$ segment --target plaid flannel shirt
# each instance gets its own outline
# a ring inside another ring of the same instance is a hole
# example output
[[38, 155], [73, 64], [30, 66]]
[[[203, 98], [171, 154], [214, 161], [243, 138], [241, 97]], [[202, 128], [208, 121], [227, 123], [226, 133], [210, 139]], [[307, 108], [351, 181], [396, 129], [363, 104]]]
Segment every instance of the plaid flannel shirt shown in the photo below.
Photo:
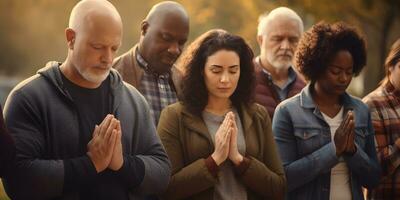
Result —
[[369, 106], [373, 125], [375, 130], [375, 136], [377, 153], [382, 169], [383, 176], [379, 186], [372, 190], [368, 191], [368, 199], [389, 199], [391, 200], [400, 199], [400, 172], [399, 168], [400, 162], [400, 149], [395, 144], [396, 139], [400, 138], [400, 90], [396, 90], [389, 80], [386, 83], [379, 87], [364, 98], [363, 101]]
[[149, 104], [150, 108], [151, 115], [152, 115], [156, 126], [157, 126], [162, 109], [169, 105], [178, 101], [175, 88], [172, 81], [171, 76], [171, 72], [164, 74], [158, 74], [149, 68], [148, 64], [138, 52], [140, 52], [136, 51], [137, 52], [135, 56], [138, 63], [140, 67], [144, 69], [143, 77], [142, 77], [139, 90], [145, 98]]

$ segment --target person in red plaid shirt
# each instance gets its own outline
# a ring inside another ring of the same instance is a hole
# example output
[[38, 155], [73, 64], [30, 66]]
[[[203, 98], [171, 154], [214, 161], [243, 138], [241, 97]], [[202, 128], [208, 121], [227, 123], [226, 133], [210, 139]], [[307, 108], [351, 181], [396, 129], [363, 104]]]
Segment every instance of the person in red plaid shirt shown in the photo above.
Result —
[[391, 200], [400, 199], [400, 118], [400, 37], [392, 46], [388, 56], [385, 62], [385, 69], [386, 75], [379, 85], [379, 87], [362, 99], [370, 108], [373, 125], [374, 126], [378, 157], [382, 167], [383, 176], [379, 186], [372, 190], [368, 191], [367, 199], [389, 199]]

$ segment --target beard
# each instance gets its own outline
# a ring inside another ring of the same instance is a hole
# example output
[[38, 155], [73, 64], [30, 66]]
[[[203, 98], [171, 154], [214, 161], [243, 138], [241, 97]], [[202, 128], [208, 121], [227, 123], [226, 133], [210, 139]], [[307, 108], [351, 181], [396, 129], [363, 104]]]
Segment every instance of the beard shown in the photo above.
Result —
[[[267, 55], [267, 59], [268, 61], [274, 68], [279, 69], [286, 69], [292, 66], [292, 62], [293, 56], [288, 55], [288, 57], [285, 57], [275, 56], [270, 53], [268, 54]], [[288, 58], [289, 57], [291, 58]]]
[[103, 73], [99, 73], [97, 74], [90, 71], [90, 69], [83, 69], [79, 67], [76, 68], [80, 75], [86, 80], [93, 83], [99, 84], [103, 82], [106, 79], [110, 72], [110, 68], [106, 71]]

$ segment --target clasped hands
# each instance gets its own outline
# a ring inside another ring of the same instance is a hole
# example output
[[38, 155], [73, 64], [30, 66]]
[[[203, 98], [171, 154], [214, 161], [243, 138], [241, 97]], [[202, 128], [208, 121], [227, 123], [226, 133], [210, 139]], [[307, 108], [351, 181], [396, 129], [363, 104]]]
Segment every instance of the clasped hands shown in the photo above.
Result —
[[238, 131], [235, 119], [233, 112], [228, 112], [225, 117], [222, 123], [218, 129], [215, 135], [214, 145], [215, 149], [211, 156], [214, 160], [218, 166], [222, 163], [229, 158], [235, 165], [239, 165], [243, 160], [243, 156], [239, 152], [237, 143]]
[[336, 149], [336, 154], [338, 157], [345, 153], [352, 155], [356, 152], [355, 139], [355, 135], [354, 126], [355, 128], [354, 119], [354, 115], [353, 111], [349, 110], [345, 118], [342, 122], [336, 131], [334, 137], [334, 142]]
[[103, 120], [100, 125], [96, 125], [94, 130], [92, 134], [92, 138], [87, 145], [87, 154], [93, 163], [98, 173], [103, 171], [108, 168], [115, 171], [119, 170], [123, 164], [123, 158], [121, 138], [122, 133], [120, 121], [113, 116], [114, 115], [109, 114]]

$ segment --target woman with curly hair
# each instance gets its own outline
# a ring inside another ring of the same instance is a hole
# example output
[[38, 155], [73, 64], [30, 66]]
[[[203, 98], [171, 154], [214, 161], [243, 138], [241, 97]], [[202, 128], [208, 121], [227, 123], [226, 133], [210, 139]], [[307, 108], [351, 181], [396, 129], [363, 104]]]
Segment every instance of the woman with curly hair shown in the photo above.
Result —
[[400, 126], [400, 39], [398, 39], [392, 46], [384, 64], [386, 75], [379, 86], [379, 87], [365, 97], [363, 100], [369, 107], [371, 112], [372, 122], [374, 126], [378, 157], [382, 168], [383, 176], [381, 182], [378, 187], [372, 190], [368, 191], [368, 199], [385, 199], [400, 200]]
[[164, 197], [168, 199], [222, 199], [283, 199], [286, 183], [282, 166], [272, 133], [271, 122], [267, 112], [262, 106], [253, 103], [252, 98], [254, 82], [253, 52], [242, 38], [222, 30], [210, 30], [199, 37], [188, 47], [181, 60], [186, 72], [182, 84], [183, 100], [164, 109], [161, 115], [157, 130], [172, 164], [172, 177]]
[[288, 199], [303, 199], [324, 200], [333, 199], [344, 200], [349, 199], [358, 200], [363, 199], [362, 187], [371, 188], [378, 184], [380, 171], [375, 150], [374, 135], [370, 114], [367, 106], [358, 99], [349, 95], [346, 90], [353, 77], [359, 74], [366, 63], [366, 49], [364, 40], [354, 28], [341, 22], [330, 24], [321, 22], [315, 25], [303, 35], [300, 41], [295, 57], [295, 65], [308, 81], [308, 85], [297, 95], [280, 104], [275, 111], [273, 122], [273, 130], [284, 167], [288, 184]]

